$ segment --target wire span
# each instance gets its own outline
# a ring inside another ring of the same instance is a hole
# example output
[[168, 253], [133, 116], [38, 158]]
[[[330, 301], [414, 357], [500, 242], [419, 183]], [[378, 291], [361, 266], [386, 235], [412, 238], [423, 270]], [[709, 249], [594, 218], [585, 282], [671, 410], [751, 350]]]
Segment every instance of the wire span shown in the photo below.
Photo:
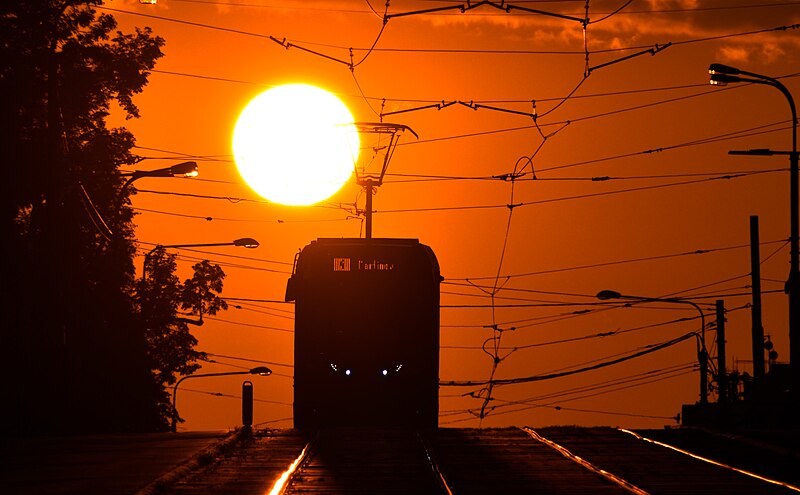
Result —
[[[516, 384], [553, 379], [594, 370], [606, 367], [662, 350], [697, 336], [697, 332], [691, 332], [674, 339], [650, 346], [649, 348], [626, 356], [579, 369], [542, 375], [537, 375], [515, 378], [493, 380], [493, 386], [509, 385]], [[472, 386], [489, 385], [490, 381], [487, 380], [483, 381], [440, 381], [439, 386], [452, 386], [457, 387]]]
[[594, 71], [598, 69], [602, 68], [621, 62], [649, 53], [652, 57], [653, 56], [667, 48], [669, 48], [672, 44], [672, 42], [665, 43], [667, 44], [661, 45], [657, 44], [652, 48], [622, 57], [588, 68], [587, 71], [590, 75]]
[[502, 1], [498, 3], [493, 1], [483, 0], [473, 3], [468, 0], [466, 4], [458, 5], [454, 5], [389, 14], [385, 16], [388, 21], [388, 19], [418, 15], [422, 15], [457, 10], [463, 13], [484, 6], [488, 6], [509, 13], [513, 10], [518, 10], [523, 12], [552, 17], [578, 22], [582, 24], [588, 23], [588, 19], [575, 17], [563, 14], [509, 4]]

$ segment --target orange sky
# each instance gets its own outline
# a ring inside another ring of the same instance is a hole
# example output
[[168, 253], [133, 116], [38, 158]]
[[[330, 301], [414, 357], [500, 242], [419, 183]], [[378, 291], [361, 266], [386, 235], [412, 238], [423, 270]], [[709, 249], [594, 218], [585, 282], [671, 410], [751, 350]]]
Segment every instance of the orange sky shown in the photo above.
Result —
[[[159, 0], [155, 6], [119, 0], [107, 3], [124, 31], [147, 25], [166, 39], [165, 53], [144, 92], [135, 99], [143, 117], [122, 123], [134, 132], [144, 160], [136, 168], [151, 170], [191, 158], [201, 164], [199, 179], [137, 181], [140, 192], [133, 200], [142, 253], [157, 244], [222, 242], [249, 235], [262, 243], [258, 250], [217, 249], [204, 255], [180, 249], [183, 277], [197, 256], [221, 263], [227, 274], [224, 297], [280, 302], [297, 251], [318, 237], [358, 237], [364, 228], [346, 206], [365, 206], [358, 187], [350, 183], [324, 205], [288, 208], [263, 201], [241, 181], [231, 160], [231, 135], [237, 115], [249, 100], [269, 87], [291, 82], [310, 83], [338, 94], [359, 121], [378, 121], [378, 114], [452, 101], [472, 102], [530, 114], [535, 106], [538, 118], [457, 104], [387, 116], [383, 121], [411, 126], [421, 138], [403, 137], [388, 172], [453, 178], [418, 181], [390, 175], [375, 197], [374, 237], [415, 237], [435, 250], [446, 282], [442, 285], [441, 380], [488, 379], [493, 359], [479, 348], [495, 325], [504, 330], [497, 379], [536, 375], [607, 360], [699, 329], [699, 321], [669, 322], [698, 315], [690, 306], [659, 304], [598, 306], [594, 293], [609, 288], [633, 295], [700, 297], [709, 323], [714, 320], [713, 300], [723, 298], [728, 309], [728, 368], [750, 371], [749, 215], [760, 216], [763, 290], [780, 292], [788, 272], [788, 160], [784, 157], [733, 157], [728, 149], [790, 148], [789, 111], [782, 94], [766, 86], [730, 86], [721, 90], [708, 85], [708, 63], [721, 62], [766, 75], [783, 76], [797, 73], [800, 29], [768, 30], [800, 23], [800, 1], [632, 1], [616, 15], [603, 19], [627, 2], [591, 0], [586, 34], [579, 22], [482, 6], [462, 15], [457, 10], [389, 19], [373, 52], [351, 72], [349, 47], [358, 63], [381, 30], [385, 2], [363, 1]], [[659, 427], [698, 397], [695, 342], [690, 339], [666, 350], [600, 370], [547, 381], [495, 388], [492, 410], [482, 426], [572, 424]], [[232, 302], [231, 308], [195, 331], [201, 346], [217, 363], [205, 363], [200, 373], [231, 371], [264, 361], [276, 372], [271, 378], [255, 378], [255, 422], [278, 428], [291, 426], [293, 306], [278, 302]], [[212, 394], [240, 395], [241, 377], [184, 381], [177, 401], [187, 429], [221, 429], [239, 423], [239, 400]], [[783, 361], [788, 358], [787, 297], [777, 292], [764, 294], [764, 325]], [[480, 424], [467, 410], [480, 408], [482, 400], [459, 397], [470, 390], [441, 387], [440, 425], [467, 427]], [[583, 18], [585, 1], [519, 1], [505, 3]], [[463, 2], [394, 0], [389, 13], [467, 4]], [[534, 172], [513, 184], [513, 211], [511, 182], [487, 179], [519, 169], [532, 157]], [[271, 36], [346, 62], [280, 46]], [[659, 51], [596, 67], [657, 46]], [[710, 181], [713, 177], [754, 171], [773, 171]], [[486, 291], [498, 285], [494, 311]], [[782, 79], [797, 95], [797, 77]], [[706, 331], [710, 347], [716, 332]]]

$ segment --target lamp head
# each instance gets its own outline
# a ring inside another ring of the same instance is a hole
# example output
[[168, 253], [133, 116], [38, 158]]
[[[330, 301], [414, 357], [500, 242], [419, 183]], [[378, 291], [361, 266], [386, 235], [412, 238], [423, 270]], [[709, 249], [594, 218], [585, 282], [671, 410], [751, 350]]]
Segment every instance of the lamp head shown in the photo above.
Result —
[[741, 78], [737, 76], [720, 73], [710, 73], [710, 84], [714, 85], [723, 86], [729, 83], [736, 83], [741, 82]]
[[600, 300], [617, 299], [621, 298], [621, 294], [619, 292], [611, 290], [602, 290], [597, 293], [596, 297]]
[[263, 366], [259, 366], [254, 368], [250, 370], [250, 373], [255, 375], [266, 376], [270, 375], [273, 372], [267, 367]]
[[755, 149], [743, 150], [729, 150], [728, 153], [730, 155], [736, 155], [759, 156], [772, 156], [776, 154], [776, 152], [770, 149], [760, 148]]
[[741, 73], [740, 69], [722, 64], [714, 63], [709, 66], [708, 71], [710, 75], [710, 83], [713, 85], [718, 85], [723, 86], [729, 83], [741, 82], [741, 78], [737, 76]]
[[260, 245], [258, 241], [252, 238], [241, 238], [233, 241], [233, 245], [239, 247], [243, 247], [253, 249], [251, 248], [256, 248]]
[[195, 177], [199, 174], [197, 162], [191, 161], [180, 163], [173, 166], [169, 167], [169, 174], [175, 177], [181, 176], [186, 177]]
[[740, 69], [722, 64], [714, 63], [709, 65], [709, 74], [715, 74], [738, 75], [741, 73]]

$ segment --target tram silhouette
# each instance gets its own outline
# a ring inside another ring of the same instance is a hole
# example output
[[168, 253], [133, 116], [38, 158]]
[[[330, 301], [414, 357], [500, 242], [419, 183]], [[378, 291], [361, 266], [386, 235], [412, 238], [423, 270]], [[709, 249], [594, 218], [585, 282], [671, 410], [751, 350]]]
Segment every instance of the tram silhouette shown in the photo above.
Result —
[[415, 239], [345, 238], [322, 238], [311, 242], [297, 256], [292, 275], [287, 284], [286, 301], [295, 301], [294, 396], [294, 427], [304, 429], [312, 429], [342, 426], [392, 426], [436, 429], [438, 422], [439, 311], [440, 272], [437, 260], [432, 250]]

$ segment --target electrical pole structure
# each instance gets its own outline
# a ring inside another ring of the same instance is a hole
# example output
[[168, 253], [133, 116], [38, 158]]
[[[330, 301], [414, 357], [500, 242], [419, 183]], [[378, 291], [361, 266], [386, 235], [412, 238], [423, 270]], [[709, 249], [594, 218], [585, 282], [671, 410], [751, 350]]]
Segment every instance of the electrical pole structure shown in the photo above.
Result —
[[722, 409], [720, 412], [724, 414], [723, 411], [727, 406], [728, 401], [733, 399], [729, 397], [729, 386], [727, 373], [726, 360], [725, 313], [724, 300], [716, 300], [715, 304], [716, 314], [717, 344], [717, 374], [718, 372], [717, 381], [719, 388], [718, 402], [720, 403]]
[[751, 309], [752, 331], [753, 384], [754, 394], [758, 396], [763, 386], [765, 369], [764, 356], [764, 332], [762, 320], [761, 289], [760, 252], [759, 229], [758, 216], [750, 216], [751, 265], [752, 308]]
[[[401, 134], [407, 130], [417, 138], [419, 137], [410, 127], [398, 124], [358, 122], [353, 124], [361, 136], [371, 135], [374, 141], [361, 148], [371, 149], [373, 156], [369, 159], [359, 160], [365, 164], [360, 166], [354, 162], [354, 167], [357, 185], [361, 186], [365, 192], [365, 239], [372, 239], [373, 196], [377, 187], [381, 186], [390, 161]], [[378, 155], [383, 155], [383, 159], [375, 159]]]
[[708, 402], [708, 352], [705, 343], [705, 315], [701, 307], [696, 303], [688, 299], [676, 298], [669, 298], [647, 297], [621, 294], [618, 291], [606, 289], [597, 293], [596, 297], [600, 300], [622, 299], [643, 302], [658, 302], [684, 304], [689, 305], [698, 311], [701, 323], [700, 330], [696, 335], [698, 342], [697, 352], [700, 376], [699, 391], [699, 402], [705, 406]]
[[375, 192], [375, 188], [378, 184], [371, 179], [368, 179], [363, 182], [362, 187], [364, 188], [365, 196], [365, 239], [372, 239], [372, 224], [373, 202], [373, 195]]
[[769, 156], [776, 155], [789, 155], [790, 159], [790, 272], [784, 289], [789, 296], [789, 334], [790, 356], [790, 388], [795, 408], [800, 406], [800, 216], [800, 201], [797, 141], [797, 113], [795, 103], [790, 91], [777, 79], [759, 74], [745, 71], [724, 64], [710, 64], [709, 71], [711, 84], [722, 85], [743, 82], [772, 86], [780, 91], [785, 97], [790, 107], [792, 122], [792, 151], [775, 151], [767, 149], [760, 149], [728, 152], [732, 154], [739, 154]]

